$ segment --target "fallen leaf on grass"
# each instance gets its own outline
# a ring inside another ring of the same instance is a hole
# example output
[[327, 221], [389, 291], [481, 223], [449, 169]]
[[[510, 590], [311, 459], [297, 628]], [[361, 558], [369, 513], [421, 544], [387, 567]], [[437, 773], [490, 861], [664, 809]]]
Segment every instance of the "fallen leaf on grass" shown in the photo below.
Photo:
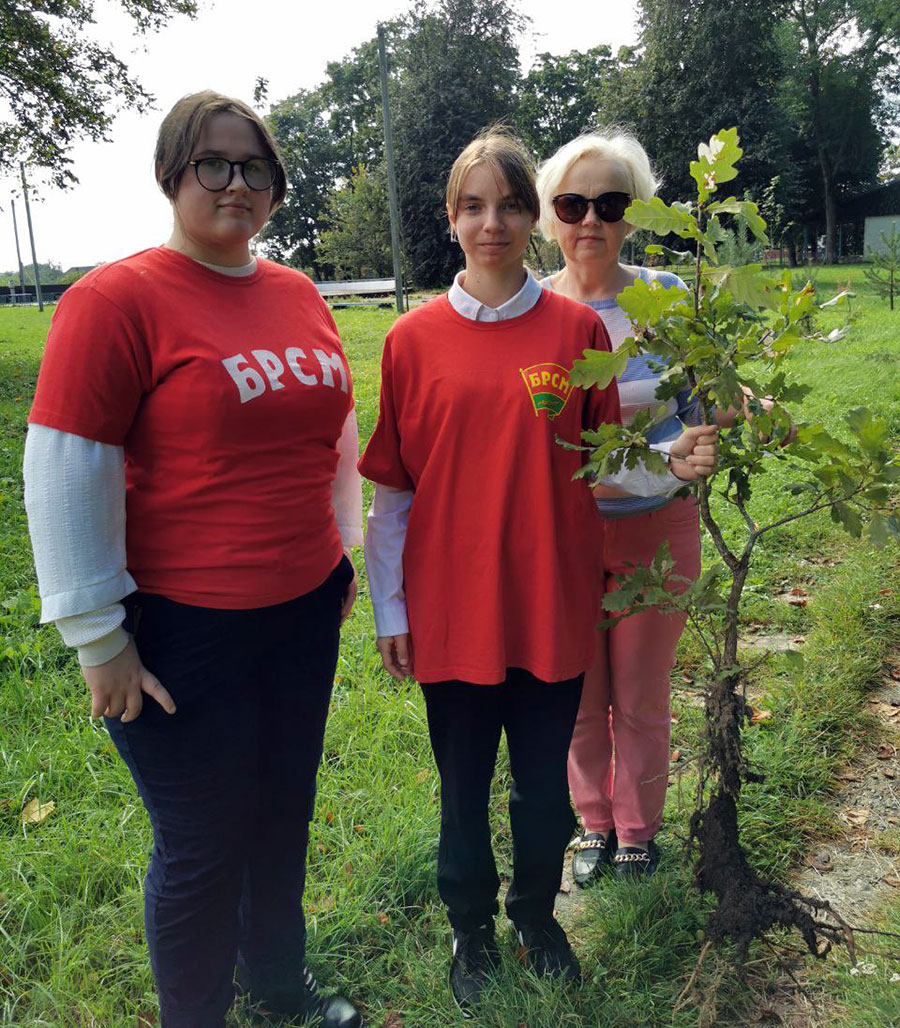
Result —
[[896, 666], [892, 667], [888, 670], [888, 673], [892, 679], [896, 681], [900, 681], [900, 667]]
[[416, 773], [415, 780], [417, 784], [421, 784], [429, 777], [430, 773], [430, 768], [426, 768]]
[[896, 755], [896, 747], [890, 744], [882, 743], [879, 747], [878, 751], [876, 754], [876, 758], [880, 760], [888, 760], [893, 759]]
[[54, 801], [49, 801], [42, 803], [38, 798], [34, 798], [22, 809], [21, 819], [23, 824], [36, 824], [40, 823], [54, 811], [56, 805]]
[[865, 825], [869, 819], [871, 811], [866, 808], [859, 808], [855, 809], [849, 809], [844, 812], [844, 816], [852, 825], [860, 827]]
[[752, 723], [760, 723], [768, 720], [772, 718], [772, 712], [768, 710], [751, 707], [752, 714], [750, 719]]
[[378, 912], [378, 921], [382, 924], [388, 924], [390, 920], [389, 916], [384, 912]]
[[561, 881], [560, 886], [558, 892], [565, 894], [569, 894], [571, 891], [571, 886], [569, 882], [565, 881]]
[[895, 771], [891, 769], [884, 769], [883, 773], [886, 778], [890, 779], [894, 779], [896, 775]]
[[327, 824], [331, 824], [334, 820], [334, 813], [331, 811], [327, 811], [325, 815], [325, 820]]
[[671, 753], [670, 760], [671, 763], [677, 763], [681, 757], [681, 753], [680, 749], [676, 749]]
[[384, 1020], [382, 1028], [403, 1028], [404, 1022], [401, 1014], [394, 1011], [389, 1011]]
[[790, 595], [799, 597], [808, 596], [808, 592], [800, 587], [795, 587], [790, 590]]
[[885, 884], [891, 887], [896, 888], [900, 888], [900, 878], [892, 876], [885, 876], [882, 880]]
[[859, 782], [861, 780], [859, 775], [849, 771], [845, 771], [837, 775], [839, 781], [851, 783]]
[[786, 602], [790, 605], [801, 607], [806, 607], [808, 603], [808, 598], [804, 595], [797, 595], [793, 590], [790, 596], [789, 594]]

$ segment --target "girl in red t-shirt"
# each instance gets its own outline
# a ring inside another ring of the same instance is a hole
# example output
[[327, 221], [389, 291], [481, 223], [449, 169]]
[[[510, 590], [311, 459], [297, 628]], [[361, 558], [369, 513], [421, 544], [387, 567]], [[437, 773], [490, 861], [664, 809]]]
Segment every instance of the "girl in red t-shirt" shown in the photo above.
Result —
[[96, 269], [66, 291], [55, 313], [33, 405], [25, 459], [26, 499], [45, 620], [55, 620], [66, 642], [77, 646], [95, 717], [101, 715], [137, 786], [153, 825], [154, 847], [146, 878], [145, 929], [159, 995], [162, 1028], [224, 1028], [236, 971], [244, 990], [274, 1013], [317, 1019], [328, 1028], [357, 1028], [363, 1021], [349, 1000], [322, 996], [307, 969], [302, 901], [308, 829], [342, 622], [354, 604], [356, 578], [345, 548], [361, 542], [361, 506], [351, 382], [333, 319], [312, 283], [298, 272], [252, 256], [248, 244], [285, 196], [286, 184], [275, 141], [257, 114], [242, 102], [206, 91], [181, 99], [163, 121], [156, 148], [156, 179], [173, 206], [174, 225], [168, 243]]
[[[454, 164], [447, 187], [447, 216], [467, 262], [448, 293], [398, 319], [384, 349], [379, 419], [359, 468], [376, 486], [365, 548], [379, 647], [386, 670], [399, 678], [415, 673], [424, 691], [431, 742], [442, 783], [438, 883], [455, 935], [449, 982], [455, 999], [464, 1008], [474, 1005], [499, 958], [493, 931], [499, 882], [491, 849], [488, 800], [501, 731], [506, 732], [513, 782], [509, 800], [515, 867], [505, 903], [522, 951], [537, 973], [572, 978], [579, 974], [577, 961], [553, 912], [566, 845], [575, 826], [566, 782], [566, 757], [576, 717], [584, 672], [594, 662], [598, 575], [598, 519], [589, 488], [572, 477], [581, 464], [579, 454], [559, 447], [558, 436], [577, 443], [582, 429], [620, 418], [616, 388], [587, 391], [572, 387], [568, 372], [586, 348], [610, 348], [603, 324], [589, 309], [543, 290], [523, 266], [523, 255], [539, 212], [532, 163], [519, 143], [504, 131], [488, 130], [466, 148]], [[677, 447], [682, 477], [689, 479], [709, 466], [711, 446], [704, 432], [693, 431]]]

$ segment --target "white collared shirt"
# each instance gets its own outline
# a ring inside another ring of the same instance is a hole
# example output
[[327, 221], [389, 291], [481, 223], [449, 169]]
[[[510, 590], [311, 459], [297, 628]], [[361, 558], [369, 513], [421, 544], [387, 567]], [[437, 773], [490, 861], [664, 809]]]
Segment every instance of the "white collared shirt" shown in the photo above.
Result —
[[463, 284], [465, 272], [461, 271], [455, 276], [454, 281], [448, 293], [448, 300], [455, 311], [467, 319], [482, 322], [495, 322], [507, 320], [524, 314], [531, 310], [539, 300], [542, 292], [542, 287], [526, 267], [526, 279], [520, 290], [497, 308], [492, 308], [482, 303], [465, 291]]

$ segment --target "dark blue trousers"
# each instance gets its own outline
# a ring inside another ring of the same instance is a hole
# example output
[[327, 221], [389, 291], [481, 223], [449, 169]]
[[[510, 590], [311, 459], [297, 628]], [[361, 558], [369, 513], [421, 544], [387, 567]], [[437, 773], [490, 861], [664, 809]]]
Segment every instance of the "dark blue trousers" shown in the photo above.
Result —
[[561, 878], [565, 849], [576, 825], [569, 798], [566, 759], [578, 711], [584, 675], [563, 682], [544, 682], [522, 669], [509, 668], [505, 683], [489, 685], [452, 681], [422, 684], [432, 748], [441, 779], [441, 821], [438, 863], [438, 888], [453, 928], [470, 932], [498, 914], [499, 880], [490, 842], [489, 799], [501, 732], [506, 733], [512, 779], [509, 802], [510, 823], [513, 842], [513, 876], [504, 902], [509, 919], [519, 925], [537, 925], [552, 915]]
[[134, 633], [141, 660], [172, 694], [178, 711], [170, 716], [146, 696], [142, 713], [134, 722], [106, 721], [112, 739], [133, 776], [152, 823], [154, 843], [145, 884], [146, 935], [159, 995], [162, 1028], [224, 1028], [225, 1014], [232, 1001], [235, 966], [259, 999], [270, 986], [281, 990], [301, 972], [305, 957], [305, 930], [302, 901], [308, 832], [338, 649], [340, 605], [353, 571], [345, 557], [321, 587], [292, 601], [256, 610], [229, 611], [187, 606], [156, 595], [138, 594], [128, 598], [126, 627]]

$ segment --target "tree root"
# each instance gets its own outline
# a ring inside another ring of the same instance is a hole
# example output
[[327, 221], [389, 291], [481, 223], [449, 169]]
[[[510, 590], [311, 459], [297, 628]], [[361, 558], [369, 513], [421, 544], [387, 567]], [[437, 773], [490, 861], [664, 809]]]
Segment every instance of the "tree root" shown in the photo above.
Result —
[[707, 924], [707, 938], [718, 948], [727, 940], [735, 944], [740, 959], [745, 960], [752, 940], [763, 938], [773, 928], [796, 930], [802, 936], [810, 953], [823, 959], [835, 943], [845, 943], [852, 961], [856, 959], [852, 929], [827, 902], [811, 898], [758, 875], [749, 865], [739, 841], [736, 803], [734, 798], [722, 785], [712, 796], [705, 810], [694, 813], [691, 823], [691, 839], [699, 844], [696, 878], [699, 888], [716, 896], [718, 903]]

